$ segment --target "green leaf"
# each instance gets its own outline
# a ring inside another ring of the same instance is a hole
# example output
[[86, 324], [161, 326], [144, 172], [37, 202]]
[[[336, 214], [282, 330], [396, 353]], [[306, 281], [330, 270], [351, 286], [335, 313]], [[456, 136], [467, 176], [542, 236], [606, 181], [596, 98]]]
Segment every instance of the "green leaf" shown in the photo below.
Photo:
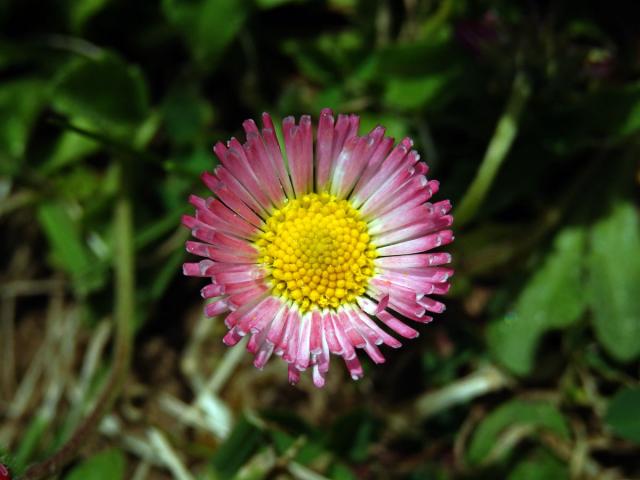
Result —
[[356, 480], [357, 478], [351, 470], [344, 464], [340, 463], [336, 463], [331, 467], [330, 472], [330, 478], [337, 480]]
[[259, 480], [268, 479], [270, 474], [273, 470], [275, 468], [277, 459], [274, 451], [272, 447], [270, 447], [258, 452], [250, 459], [246, 462], [234, 477], [234, 480]]
[[624, 85], [613, 87], [609, 85], [589, 92], [572, 96], [565, 101], [556, 102], [549, 107], [548, 113], [549, 117], [542, 120], [549, 134], [544, 140], [553, 150], [560, 154], [565, 155], [573, 150], [598, 143], [615, 144], [638, 132], [640, 128], [640, 81]]
[[22, 474], [21, 470], [14, 461], [12, 457], [6, 449], [0, 444], [0, 464], [4, 465], [5, 468], [8, 469], [10, 474], [15, 475]]
[[136, 233], [135, 240], [136, 249], [141, 249], [146, 247], [151, 243], [165, 236], [171, 231], [176, 229], [176, 225], [179, 224], [181, 216], [189, 212], [191, 208], [188, 206], [182, 206], [184, 207], [173, 211], [168, 211], [165, 217], [155, 220], [144, 226], [140, 227]]
[[385, 127], [387, 135], [399, 140], [409, 135], [409, 121], [405, 118], [399, 115], [390, 115], [380, 114], [376, 115], [364, 113], [360, 118], [360, 132], [369, 132], [379, 125], [383, 125]]
[[334, 451], [338, 452], [344, 457], [356, 462], [362, 462], [368, 457], [371, 446], [377, 437], [380, 424], [372, 415], [365, 411], [357, 411], [340, 418], [334, 424], [331, 432], [330, 443]]
[[118, 480], [124, 478], [125, 468], [125, 456], [123, 452], [117, 449], [109, 449], [91, 457], [80, 464], [64, 477], [64, 480]]
[[79, 293], [87, 293], [100, 286], [103, 280], [103, 272], [96, 267], [97, 261], [87, 248], [81, 237], [79, 229], [68, 210], [63, 204], [51, 202], [42, 204], [38, 211], [38, 218], [51, 247], [54, 262], [72, 276], [75, 285]]
[[559, 460], [544, 450], [539, 450], [533, 457], [519, 463], [508, 476], [508, 480], [569, 480], [569, 473], [567, 467]]
[[70, 3], [70, 7], [68, 10], [70, 17], [71, 26], [76, 31], [80, 30], [89, 19], [103, 8], [107, 4], [108, 0], [74, 0]]
[[0, 173], [14, 170], [19, 162], [24, 156], [31, 129], [44, 104], [48, 94], [46, 84], [40, 80], [32, 79], [23, 79], [4, 83], [0, 89], [0, 165], [4, 165], [0, 169]]
[[444, 28], [439, 31], [437, 36], [425, 41], [391, 44], [376, 52], [375, 59], [375, 69], [371, 73], [382, 78], [396, 78], [400, 77], [411, 78], [418, 78], [443, 72], [455, 67], [462, 67], [465, 61], [452, 39], [452, 33], [450, 28]]
[[80, 161], [85, 157], [94, 153], [100, 149], [100, 144], [96, 141], [78, 133], [71, 131], [65, 131], [59, 138], [51, 155], [41, 169], [41, 172], [47, 174], [52, 173], [70, 164]]
[[[502, 434], [509, 429], [520, 426], [525, 427], [540, 428], [548, 430], [563, 438], [568, 438], [569, 431], [565, 420], [559, 411], [551, 404], [540, 401], [533, 401], [513, 400], [504, 404], [493, 411], [482, 421], [474, 433], [470, 445], [467, 455], [468, 461], [472, 464], [481, 463], [493, 449]], [[509, 448], [502, 453], [503, 457], [509, 453]]]
[[625, 388], [616, 393], [609, 405], [606, 416], [605, 421], [614, 431], [619, 436], [640, 444], [640, 388]]
[[149, 96], [146, 84], [139, 68], [128, 64], [114, 55], [106, 53], [96, 58], [79, 58], [69, 63], [58, 76], [53, 94], [53, 107], [60, 113], [73, 117], [77, 117], [95, 122], [98, 128], [108, 129], [112, 133], [130, 134], [131, 128], [142, 122], [149, 113]]
[[541, 336], [549, 330], [567, 327], [579, 319], [585, 309], [586, 301], [582, 284], [582, 269], [586, 237], [585, 231], [577, 228], [567, 228], [558, 234], [554, 243], [554, 249], [547, 257], [520, 294], [512, 310], [504, 319], [496, 320], [490, 324], [487, 335], [490, 350], [499, 361], [515, 374], [525, 375], [532, 370], [537, 345]]
[[588, 110], [583, 120], [597, 132], [611, 132], [615, 138], [621, 138], [637, 132], [640, 127], [640, 82], [617, 88], [604, 89], [594, 94], [592, 100], [586, 103]]
[[450, 84], [458, 73], [452, 69], [447, 71], [423, 77], [413, 78], [399, 78], [391, 79], [387, 82], [384, 97], [385, 104], [391, 107], [410, 111], [419, 110], [436, 102], [441, 102], [446, 97], [450, 98], [455, 95], [454, 90], [450, 88]]
[[168, 94], [164, 101], [163, 110], [167, 132], [176, 144], [181, 145], [193, 142], [202, 134], [206, 126], [213, 119], [213, 111], [205, 99], [198, 94], [195, 90], [179, 86]]
[[242, 0], [199, 0], [188, 2], [176, 0], [163, 0], [162, 7], [165, 15], [172, 24], [181, 32], [190, 48], [195, 59], [202, 64], [211, 68], [215, 66], [227, 47], [234, 39], [242, 27], [248, 14], [249, 7], [247, 2]]
[[[335, 83], [337, 76], [337, 69], [336, 62], [332, 56], [325, 53], [317, 46], [324, 38], [320, 38], [313, 42], [301, 42], [297, 39], [293, 39], [288, 41], [283, 42], [282, 49], [285, 53], [293, 58], [300, 72], [306, 77], [322, 85], [327, 85]], [[340, 92], [343, 93], [343, 88], [339, 88]]]
[[180, 248], [171, 254], [166, 260], [160, 269], [156, 273], [149, 289], [148, 294], [153, 301], [157, 301], [165, 292], [169, 286], [171, 281], [181, 270], [180, 266], [184, 261], [186, 254]]
[[640, 297], [636, 289], [640, 282], [640, 225], [637, 212], [634, 206], [629, 203], [617, 203], [612, 209], [609, 215], [594, 225], [590, 233], [590, 251], [588, 257], [589, 276], [587, 297], [590, 303], [593, 314], [593, 325], [598, 340], [610, 355], [616, 359], [625, 362], [633, 360], [640, 354]]
[[278, 7], [285, 5], [289, 3], [302, 3], [302, 0], [256, 0], [256, 5], [261, 9], [270, 9]]
[[34, 454], [47, 430], [51, 425], [51, 418], [40, 413], [34, 415], [23, 431], [20, 442], [17, 447], [14, 454], [13, 461], [17, 469], [22, 469], [26, 467], [33, 458]]
[[374, 61], [373, 57], [369, 54], [370, 48], [355, 31], [347, 30], [331, 33], [324, 33], [310, 40], [292, 39], [283, 42], [282, 48], [285, 53], [292, 57], [301, 73], [310, 79], [322, 85], [337, 86], [340, 92], [349, 96], [349, 92], [355, 89], [361, 84], [360, 77], [362, 69]]
[[238, 471], [257, 450], [261, 444], [263, 436], [261, 429], [251, 422], [245, 417], [241, 417], [237, 422], [232, 432], [226, 440], [217, 450], [213, 458], [213, 465], [222, 479], [232, 478]]
[[272, 443], [276, 449], [277, 453], [280, 455], [284, 454], [295, 442], [295, 437], [281, 430], [277, 429], [270, 429], [269, 433]]
[[95, 202], [102, 197], [102, 189], [104, 186], [104, 176], [98, 174], [93, 170], [82, 164], [79, 164], [67, 172], [54, 178], [52, 182], [56, 186], [56, 190], [60, 192], [60, 196], [74, 201], [82, 201]]

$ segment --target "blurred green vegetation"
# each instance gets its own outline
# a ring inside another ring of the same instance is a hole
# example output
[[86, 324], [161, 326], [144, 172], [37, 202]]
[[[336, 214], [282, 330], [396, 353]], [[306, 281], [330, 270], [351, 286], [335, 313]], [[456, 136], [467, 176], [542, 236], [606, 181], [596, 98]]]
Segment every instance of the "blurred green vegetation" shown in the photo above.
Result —
[[[118, 170], [124, 163], [134, 210], [136, 331], [133, 364], [121, 397], [79, 459], [62, 473], [64, 479], [216, 479], [321, 478], [488, 479], [640, 478], [640, 294], [640, 228], [638, 208], [640, 133], [640, 5], [635, 2], [464, 0], [161, 0], [15, 0], [0, 3], [0, 225], [2, 234], [0, 340], [0, 460], [18, 472], [55, 450], [79, 423], [103, 384], [110, 364], [116, 235], [113, 212], [121, 188]], [[220, 346], [224, 325], [201, 318], [197, 283], [180, 276], [187, 233], [178, 225], [189, 193], [205, 192], [198, 175], [213, 166], [212, 144], [239, 134], [242, 121], [268, 111], [276, 117], [305, 113], [315, 116], [326, 107], [361, 115], [363, 130], [382, 123], [396, 139], [409, 134], [442, 187], [439, 196], [461, 206], [453, 253], [457, 272], [446, 312], [380, 366], [365, 365], [366, 378], [355, 384], [335, 361], [326, 388], [318, 392], [306, 380], [296, 389], [287, 385], [283, 363], [274, 361], [261, 373], [252, 368], [246, 356]]]

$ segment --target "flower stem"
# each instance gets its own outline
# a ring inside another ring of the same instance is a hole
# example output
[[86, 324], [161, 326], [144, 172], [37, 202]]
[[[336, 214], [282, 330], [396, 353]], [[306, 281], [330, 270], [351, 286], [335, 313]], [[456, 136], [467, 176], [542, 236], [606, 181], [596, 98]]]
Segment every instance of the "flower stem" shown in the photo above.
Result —
[[510, 150], [517, 134], [519, 118], [531, 92], [530, 84], [527, 78], [522, 72], [518, 72], [514, 79], [510, 96], [505, 109], [498, 122], [481, 164], [472, 183], [462, 199], [455, 213], [456, 223], [458, 227], [462, 226], [472, 219], [483, 202], [491, 186], [500, 167]]
[[114, 212], [115, 260], [115, 312], [116, 332], [113, 365], [109, 379], [90, 412], [61, 448], [48, 458], [27, 469], [21, 480], [37, 480], [53, 476], [76, 457], [78, 453], [97, 428], [102, 418], [111, 408], [120, 391], [129, 368], [132, 346], [132, 323], [135, 313], [135, 282], [132, 203], [129, 192], [127, 169], [127, 158], [121, 158], [119, 166], [119, 189]]

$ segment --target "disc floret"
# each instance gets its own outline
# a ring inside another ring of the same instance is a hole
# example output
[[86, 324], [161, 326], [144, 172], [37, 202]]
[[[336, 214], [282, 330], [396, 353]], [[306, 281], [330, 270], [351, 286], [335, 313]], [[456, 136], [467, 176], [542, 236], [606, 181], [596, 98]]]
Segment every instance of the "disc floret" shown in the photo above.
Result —
[[259, 251], [259, 261], [269, 270], [271, 277], [270, 282], [275, 294], [285, 299], [294, 301], [304, 311], [315, 309], [336, 308], [354, 301], [365, 292], [369, 280], [374, 274], [373, 259], [377, 257], [375, 245], [371, 241], [366, 222], [361, 217], [360, 213], [346, 200], [342, 200], [333, 195], [310, 193], [299, 198], [289, 200], [266, 220], [264, 228], [255, 241]]

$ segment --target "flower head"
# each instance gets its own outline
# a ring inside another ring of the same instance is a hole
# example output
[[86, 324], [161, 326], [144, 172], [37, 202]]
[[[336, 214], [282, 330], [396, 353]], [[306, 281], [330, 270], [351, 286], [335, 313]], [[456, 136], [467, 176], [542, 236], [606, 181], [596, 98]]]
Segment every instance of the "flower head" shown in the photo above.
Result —
[[0, 480], [10, 480], [11, 478], [10, 472], [6, 466], [0, 463]]
[[264, 113], [261, 131], [251, 119], [244, 122], [246, 141], [243, 145], [233, 137], [227, 144], [219, 143], [213, 148], [220, 161], [213, 173], [205, 172], [201, 178], [214, 195], [206, 199], [191, 196], [190, 201], [196, 208], [195, 216], [184, 216], [183, 221], [198, 241], [187, 241], [187, 251], [205, 258], [197, 263], [185, 263], [184, 274], [211, 278], [211, 283], [202, 289], [202, 296], [210, 300], [205, 309], [207, 316], [225, 315], [225, 323], [229, 330], [223, 340], [230, 347], [249, 334], [248, 350], [255, 355], [254, 365], [261, 369], [275, 352], [289, 364], [289, 381], [296, 384], [301, 372], [311, 367], [314, 385], [323, 387], [331, 354], [342, 356], [353, 379], [361, 378], [363, 371], [355, 351], [362, 348], [376, 364], [384, 362], [380, 344], [398, 348], [401, 344], [387, 329], [405, 338], [417, 338], [418, 332], [405, 321], [428, 323], [432, 318], [426, 312], [442, 312], [445, 306], [429, 296], [447, 293], [452, 270], [443, 266], [451, 261], [450, 254], [428, 251], [452, 241], [450, 201], [428, 202], [440, 184], [426, 178], [427, 168], [407, 137], [396, 145], [380, 125], [364, 136], [358, 136], [359, 117], [352, 115], [339, 115], [336, 121], [328, 108], [321, 113], [314, 147], [311, 118], [303, 115], [297, 125], [293, 117], [283, 119], [284, 150], [279, 143], [271, 117]]

